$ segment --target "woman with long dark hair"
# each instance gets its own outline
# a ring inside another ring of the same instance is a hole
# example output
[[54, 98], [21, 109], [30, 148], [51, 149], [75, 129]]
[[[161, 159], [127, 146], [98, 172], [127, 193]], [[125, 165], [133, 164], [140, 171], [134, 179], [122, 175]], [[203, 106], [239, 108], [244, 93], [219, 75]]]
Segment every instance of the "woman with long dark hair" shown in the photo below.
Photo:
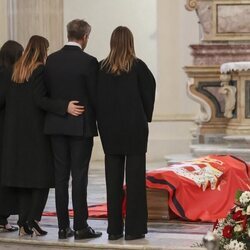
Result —
[[108, 211], [108, 228], [109, 240], [115, 240], [123, 237], [123, 225], [122, 210], [123, 192], [124, 170], [126, 175], [126, 208], [125, 231], [125, 240], [131, 240], [144, 238], [147, 231], [147, 208], [145, 178], [146, 153], [147, 149], [148, 133], [148, 124], [151, 120], [153, 111], [155, 95], [155, 81], [152, 74], [144, 62], [136, 57], [134, 47], [133, 36], [130, 30], [126, 27], [119, 26], [112, 33], [110, 45], [111, 49], [107, 58], [100, 62], [100, 66], [98, 86], [97, 118], [98, 126], [105, 155], [105, 165]]
[[[0, 96], [4, 96], [7, 88], [10, 83], [9, 81], [15, 62], [21, 57], [23, 50], [22, 45], [15, 41], [9, 40], [3, 44], [0, 50]], [[18, 214], [18, 206], [17, 197], [15, 189], [3, 187], [1, 184], [0, 189], [0, 232], [13, 232], [19, 229], [13, 226], [8, 223], [8, 217], [12, 214]], [[3, 109], [0, 113], [0, 185], [1, 183], [1, 161], [2, 149], [3, 131], [4, 113]]]
[[[38, 224], [41, 218], [47, 199], [49, 188], [54, 186], [54, 169], [50, 142], [48, 137], [43, 134], [44, 126], [45, 111], [52, 112], [60, 116], [64, 116], [68, 110], [69, 113], [72, 109], [72, 103], [67, 100], [52, 100], [46, 97], [46, 89], [43, 82], [44, 70], [44, 64], [47, 57], [47, 51], [49, 46], [49, 42], [46, 38], [39, 36], [32, 36], [29, 41], [23, 54], [14, 67], [10, 85], [3, 100], [5, 104], [4, 130], [2, 162], [2, 182], [4, 186], [18, 188], [19, 204], [19, 218], [18, 222], [19, 228], [19, 235], [32, 235], [34, 231], [36, 235], [40, 236], [48, 234]], [[74, 108], [77, 110], [73, 114], [81, 113], [83, 107]]]

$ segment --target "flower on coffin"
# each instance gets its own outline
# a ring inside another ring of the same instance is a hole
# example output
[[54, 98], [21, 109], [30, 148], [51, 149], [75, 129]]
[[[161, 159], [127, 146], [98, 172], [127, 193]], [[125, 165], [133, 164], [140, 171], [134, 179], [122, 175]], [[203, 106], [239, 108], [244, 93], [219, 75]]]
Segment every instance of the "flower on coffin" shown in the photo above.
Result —
[[228, 245], [225, 245], [224, 249], [227, 250], [243, 250], [247, 249], [245, 244], [236, 240], [232, 240]]
[[239, 211], [235, 211], [233, 215], [232, 213], [232, 219], [236, 221], [240, 221], [245, 219], [246, 215], [243, 215], [243, 210], [237, 210]]
[[219, 248], [220, 250], [224, 249], [229, 250], [250, 250], [250, 191], [237, 191], [236, 196], [235, 206], [234, 206], [226, 217], [217, 221], [214, 225], [213, 234], [219, 238], [220, 247]]
[[250, 191], [246, 191], [242, 193], [239, 199], [239, 202], [243, 205], [247, 205], [250, 201]]
[[243, 226], [241, 224], [237, 224], [236, 226], [235, 224], [234, 231], [235, 232], [239, 232], [243, 231]]
[[230, 238], [232, 237], [233, 233], [233, 227], [229, 225], [226, 225], [223, 229], [223, 237], [231, 239]]

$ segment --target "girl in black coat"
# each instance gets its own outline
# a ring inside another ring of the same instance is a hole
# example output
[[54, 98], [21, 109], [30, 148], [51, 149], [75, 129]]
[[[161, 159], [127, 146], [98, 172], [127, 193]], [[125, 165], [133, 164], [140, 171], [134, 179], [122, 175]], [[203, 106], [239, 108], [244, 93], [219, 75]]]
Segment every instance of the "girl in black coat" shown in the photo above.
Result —
[[153, 111], [155, 95], [155, 81], [151, 72], [143, 61], [135, 57], [132, 31], [125, 27], [117, 27], [113, 32], [111, 38], [111, 50], [108, 57], [100, 63], [98, 87], [97, 118], [100, 135], [105, 154], [105, 166], [107, 193], [108, 215], [108, 228], [109, 240], [115, 240], [123, 237], [123, 228], [122, 209], [123, 191], [124, 169], [126, 173], [127, 199], [125, 227], [125, 240], [131, 240], [145, 237], [145, 233], [147, 233], [147, 209], [145, 179], [145, 155], [147, 150], [148, 132], [148, 124], [151, 120]]
[[[4, 113], [3, 109], [0, 113], [0, 231], [4, 231], [11, 232], [18, 230], [18, 228], [13, 226], [9, 224], [7, 219], [10, 214], [17, 214], [18, 210], [17, 211], [18, 206], [16, 190], [12, 188], [3, 187], [1, 184], [1, 162], [3, 134]], [[14, 64], [20, 57], [22, 55], [23, 49], [22, 45], [21, 45], [15, 41], [9, 40], [1, 47], [0, 52], [0, 95], [4, 97], [7, 86], [12, 70]]]
[[5, 105], [4, 130], [2, 161], [2, 184], [8, 187], [16, 187], [19, 191], [19, 218], [18, 223], [20, 230], [19, 235], [33, 234], [33, 230], [38, 235], [44, 235], [48, 233], [41, 229], [38, 224], [47, 200], [49, 188], [54, 186], [54, 172], [53, 161], [50, 142], [48, 137], [43, 134], [45, 113], [44, 110], [63, 116], [66, 112], [75, 111], [70, 107], [71, 101], [68, 106], [68, 101], [64, 100], [51, 100], [46, 97], [46, 92], [43, 81], [44, 64], [47, 56], [47, 51], [49, 44], [46, 38], [38, 36], [32, 36], [23, 54], [14, 67], [11, 81], [4, 97], [0, 98], [0, 108]]

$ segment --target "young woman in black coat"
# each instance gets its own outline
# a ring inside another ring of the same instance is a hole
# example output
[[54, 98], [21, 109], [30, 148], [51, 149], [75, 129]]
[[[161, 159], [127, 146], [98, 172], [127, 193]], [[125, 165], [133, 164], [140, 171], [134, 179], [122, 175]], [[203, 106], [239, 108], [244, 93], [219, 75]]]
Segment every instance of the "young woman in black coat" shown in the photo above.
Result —
[[134, 49], [133, 36], [130, 30], [126, 27], [119, 26], [113, 31], [110, 44], [111, 50], [107, 58], [100, 63], [98, 86], [97, 114], [98, 126], [103, 147], [105, 154], [105, 165], [108, 211], [108, 228], [109, 240], [115, 240], [123, 237], [123, 227], [122, 208], [123, 192], [124, 170], [126, 174], [126, 200], [125, 240], [130, 240], [144, 238], [147, 231], [147, 208], [145, 178], [145, 157], [147, 149], [148, 135], [148, 122], [151, 122], [154, 104], [155, 94], [155, 81], [152, 74], [144, 62], [136, 57]]
[[[7, 232], [13, 232], [19, 229], [13, 226], [8, 223], [8, 219], [9, 215], [18, 213], [18, 204], [17, 199], [16, 190], [12, 188], [3, 187], [1, 184], [1, 161], [2, 149], [3, 131], [4, 113], [3, 109], [0, 113], [0, 231]], [[4, 97], [7, 86], [9, 83], [8, 79], [10, 78], [12, 71], [14, 63], [21, 57], [23, 50], [23, 46], [15, 41], [10, 40], [5, 42], [3, 46], [1, 47], [0, 52], [0, 95]]]
[[2, 162], [2, 182], [5, 186], [18, 188], [19, 204], [19, 218], [18, 222], [19, 228], [19, 235], [34, 234], [41, 236], [48, 233], [41, 229], [38, 223], [40, 221], [47, 199], [49, 188], [54, 186], [54, 172], [53, 161], [50, 142], [48, 137], [43, 134], [44, 126], [45, 110], [62, 116], [72, 111], [73, 115], [82, 112], [83, 107], [78, 107], [66, 100], [51, 100], [46, 97], [46, 90], [43, 81], [44, 64], [47, 57], [47, 50], [49, 45], [48, 40], [40, 36], [32, 36], [23, 54], [14, 67], [10, 85], [0, 103], [0, 107], [5, 105], [4, 130]]

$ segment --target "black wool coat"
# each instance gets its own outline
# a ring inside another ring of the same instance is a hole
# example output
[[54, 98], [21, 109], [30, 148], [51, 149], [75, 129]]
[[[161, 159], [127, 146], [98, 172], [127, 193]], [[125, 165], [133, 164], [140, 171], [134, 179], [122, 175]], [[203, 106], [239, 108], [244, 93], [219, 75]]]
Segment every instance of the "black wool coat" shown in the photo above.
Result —
[[[1, 177], [2, 163], [1, 165], [3, 144], [3, 140], [4, 114], [4, 110], [0, 110], [0, 215], [5, 215], [14, 214], [18, 213], [18, 198], [17, 193], [15, 189], [2, 186]], [[2, 99], [2, 106], [4, 105], [3, 100], [4, 102], [4, 98], [8, 84], [10, 84], [9, 80], [11, 75], [11, 70], [8, 70], [2, 67], [0, 67], [0, 102]]]
[[34, 71], [28, 81], [21, 84], [11, 82], [7, 89], [5, 97], [1, 97], [0, 103], [1, 103], [0, 109], [5, 104], [4, 130], [2, 160], [2, 184], [6, 186], [28, 188], [48, 188], [54, 186], [54, 169], [50, 142], [48, 136], [44, 135], [44, 128], [45, 110], [63, 116], [66, 114], [68, 102], [63, 100], [51, 100], [46, 97], [46, 91], [43, 80], [44, 72], [44, 66], [40, 64]]
[[45, 130], [45, 134], [58, 135], [81, 136], [92, 137], [97, 135], [96, 118], [95, 106], [96, 104], [96, 90], [98, 67], [98, 62], [96, 58], [84, 52], [77, 46], [65, 45], [62, 49], [50, 55], [47, 60], [45, 68], [45, 82], [50, 97], [55, 98], [64, 99], [70, 101], [75, 100], [85, 107], [85, 112], [81, 115], [77, 117], [68, 114], [64, 117], [49, 113], [46, 115]]
[[148, 130], [148, 122], [151, 122], [154, 105], [155, 95], [155, 80], [151, 72], [143, 61], [139, 59], [136, 59], [132, 68], [128, 73], [124, 72], [119, 75], [116, 75], [109, 73], [104, 69], [99, 69], [98, 85], [97, 118], [99, 131], [103, 147], [105, 154], [143, 154], [147, 152]]

